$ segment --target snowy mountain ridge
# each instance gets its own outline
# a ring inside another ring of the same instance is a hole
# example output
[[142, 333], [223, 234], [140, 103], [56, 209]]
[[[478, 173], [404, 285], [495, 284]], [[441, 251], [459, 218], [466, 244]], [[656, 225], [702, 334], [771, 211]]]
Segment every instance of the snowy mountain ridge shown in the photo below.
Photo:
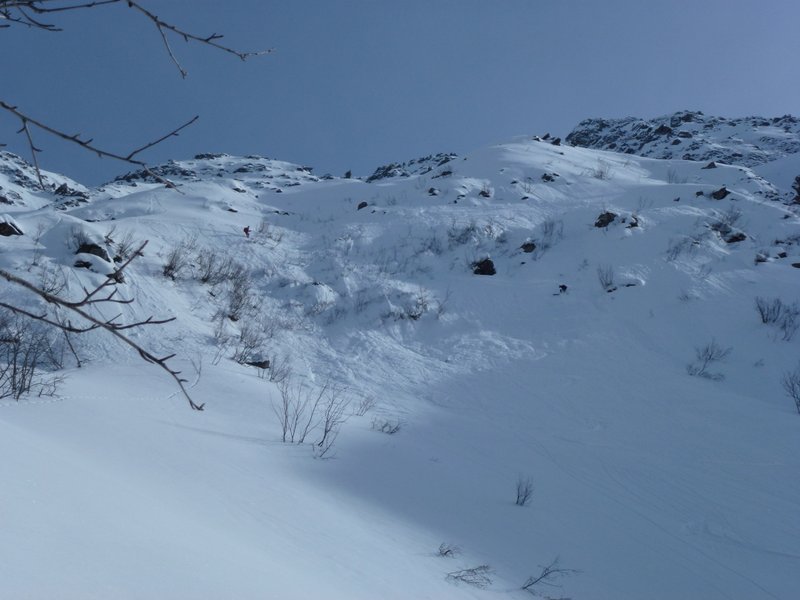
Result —
[[[389, 166], [374, 180], [315, 176], [308, 167], [253, 156], [201, 155], [152, 169], [180, 186], [170, 190], [136, 172], [91, 190], [49, 173], [45, 177], [80, 194], [66, 197], [23, 185], [15, 170], [31, 174], [20, 159], [3, 155], [0, 185], [18, 195], [1, 207], [0, 268], [42, 285], [60, 281], [71, 298], [105, 280], [141, 241], [150, 242], [115, 285], [119, 298], [133, 301], [100, 314], [128, 321], [175, 316], [175, 321], [137, 331], [136, 340], [155, 353], [172, 353], [203, 413], [189, 411], [168, 377], [96, 330], [72, 339], [81, 366], [65, 350], [61, 369], [41, 376], [66, 375], [56, 394], [0, 400], [0, 453], [11, 458], [0, 463], [3, 534], [0, 544], [0, 597], [33, 598], [441, 598], [548, 597], [555, 588], [524, 585], [555, 564], [556, 594], [596, 600], [794, 598], [800, 564], [800, 441], [796, 409], [781, 388], [781, 377], [797, 367], [800, 320], [800, 215], [765, 174], [744, 166], [635, 156], [523, 137], [458, 157], [446, 154]], [[303, 441], [283, 441], [279, 406], [293, 392], [334, 390], [345, 403], [334, 446], [320, 446], [326, 428], [315, 425]], [[46, 311], [22, 290], [2, 282], [0, 300]], [[763, 320], [755, 299], [780, 302], [783, 317]]]
[[771, 118], [757, 117], [731, 118], [708, 116], [699, 111], [682, 111], [652, 119], [630, 117], [618, 119], [587, 119], [578, 124], [566, 138], [567, 143], [576, 146], [613, 151], [668, 160], [677, 159], [705, 162], [715, 161], [727, 164], [754, 167], [800, 152], [800, 119], [789, 115]]

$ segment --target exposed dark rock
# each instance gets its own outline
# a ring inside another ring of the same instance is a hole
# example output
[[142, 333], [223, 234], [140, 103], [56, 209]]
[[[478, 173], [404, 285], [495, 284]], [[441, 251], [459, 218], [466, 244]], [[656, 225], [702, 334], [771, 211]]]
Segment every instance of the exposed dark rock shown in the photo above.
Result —
[[526, 253], [532, 253], [536, 248], [536, 244], [532, 241], [528, 241], [524, 243], [520, 246], [521, 250]]
[[731, 193], [724, 185], [723, 187], [711, 193], [711, 197], [716, 200], [721, 200], [727, 197]]
[[491, 192], [487, 189], [483, 189], [479, 192], [479, 196], [485, 198], [490, 198], [491, 196]]
[[702, 190], [695, 192], [695, 197], [701, 197], [705, 195], [703, 191]]
[[792, 267], [800, 269], [800, 262], [796, 262], [791, 264]]
[[77, 250], [76, 254], [84, 253], [93, 255], [98, 257], [108, 262], [112, 261], [111, 260], [106, 250], [97, 244], [88, 242], [80, 245]]
[[417, 174], [424, 174], [429, 172], [436, 168], [440, 167], [457, 158], [457, 155], [453, 153], [439, 153], [400, 163], [392, 163], [377, 168], [372, 175], [365, 180], [368, 183], [384, 179], [396, 177], [408, 177]]
[[66, 197], [73, 197], [80, 198], [85, 200], [89, 198], [88, 194], [71, 188], [65, 183], [63, 183], [55, 189], [53, 193], [56, 195]]
[[630, 229], [631, 228], [635, 228], [639, 227], [639, 223], [638, 218], [634, 215], [633, 214], [630, 218], [630, 222], [628, 223], [626, 227]]
[[[696, 111], [684, 111], [648, 120], [631, 117], [619, 119], [588, 119], [581, 122], [566, 138], [566, 142], [571, 145], [603, 150], [609, 150], [662, 159], [682, 159], [703, 162], [712, 161], [754, 167], [800, 151], [800, 119], [791, 116], [772, 123], [761, 117], [746, 117], [738, 119], [727, 119], [704, 115]], [[692, 141], [690, 145], [676, 144], [674, 138]]]
[[430, 187], [428, 190], [428, 195], [431, 196], [437, 196], [439, 195], [439, 191], [438, 189], [434, 187]]
[[359, 203], [357, 207], [357, 210], [360, 210], [367, 207], [368, 205], [369, 204], [365, 201], [363, 201]]
[[473, 273], [477, 275], [495, 275], [496, 273], [495, 267], [493, 261], [489, 258], [485, 258], [472, 264]]
[[608, 211], [599, 215], [595, 222], [594, 226], [598, 228], [604, 228], [609, 226], [615, 220], [618, 215], [612, 212]]
[[717, 165], [715, 161], [711, 161], [705, 166], [701, 168], [704, 169], [716, 169], [717, 167]]
[[82, 260], [76, 260], [74, 264], [74, 267], [78, 268], [82, 268], [91, 270], [92, 266], [92, 263], [88, 261]]
[[553, 139], [551, 143], [555, 146], [560, 146], [561, 144], [561, 139], [562, 138], [558, 137], [554, 139]]
[[20, 236], [24, 234], [19, 227], [13, 223], [5, 221], [0, 222], [0, 235], [8, 237], [11, 236]]
[[252, 366], [261, 369], [270, 369], [270, 361], [265, 359], [263, 360], [258, 360], [250, 361], [246, 363], [248, 366]]
[[730, 244], [733, 243], [737, 243], [743, 241], [747, 239], [747, 237], [744, 233], [740, 232], [736, 232], [726, 236], [723, 238], [725, 242]]

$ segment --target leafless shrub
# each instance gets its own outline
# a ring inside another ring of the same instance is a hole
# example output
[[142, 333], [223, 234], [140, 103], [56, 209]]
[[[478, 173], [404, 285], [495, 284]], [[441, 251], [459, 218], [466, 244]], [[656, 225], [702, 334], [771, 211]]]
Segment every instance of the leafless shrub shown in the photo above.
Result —
[[538, 575], [529, 577], [522, 586], [522, 589], [536, 596], [540, 595], [535, 586], [540, 586], [561, 587], [556, 581], [562, 578], [581, 572], [576, 570], [563, 568], [559, 566], [559, 557], [555, 557], [548, 565], [541, 567], [541, 571]]
[[391, 421], [387, 419], [375, 417], [371, 424], [371, 428], [376, 431], [390, 435], [395, 434], [400, 431], [402, 425], [399, 420]]
[[270, 357], [270, 367], [268, 371], [268, 378], [270, 382], [279, 384], [290, 378], [292, 373], [291, 362], [287, 357], [282, 357], [275, 354]]
[[795, 303], [790, 305], [785, 303], [780, 298], [774, 298], [770, 300], [760, 297], [756, 297], [755, 301], [755, 305], [763, 324], [775, 324], [782, 333], [782, 339], [789, 342], [794, 336], [800, 325], [800, 307]]
[[600, 285], [607, 293], [616, 290], [616, 287], [614, 283], [615, 277], [615, 272], [613, 266], [609, 265], [599, 265], [597, 268], [597, 274]]
[[364, 288], [356, 291], [353, 297], [353, 305], [354, 311], [358, 314], [362, 313], [366, 309], [370, 302], [369, 293], [368, 289]]
[[62, 269], [53, 267], [44, 266], [41, 270], [39, 276], [39, 288], [47, 294], [56, 295], [60, 295], [65, 289], [67, 285], [67, 282]]
[[353, 411], [354, 416], [364, 416], [368, 412], [372, 410], [377, 404], [376, 399], [372, 396], [361, 396], [354, 406]]
[[12, 398], [17, 401], [24, 395], [37, 390], [40, 395], [52, 395], [57, 381], [41, 374], [48, 367], [52, 367], [48, 356], [53, 352], [54, 338], [50, 330], [40, 324], [3, 311], [0, 315], [0, 398]]
[[197, 275], [199, 281], [213, 286], [221, 284], [230, 277], [232, 269], [232, 259], [229, 257], [223, 257], [217, 250], [209, 248], [204, 248], [197, 254], [196, 263], [198, 268]]
[[667, 171], [667, 182], [670, 184], [685, 184], [689, 181], [687, 176], [680, 176], [678, 172], [675, 168], [670, 167]]
[[[134, 350], [143, 360], [164, 370], [174, 381], [192, 409], [201, 411], [205, 405], [195, 403], [189, 394], [184, 379], [179, 371], [169, 366], [169, 361], [175, 355], [158, 356], [149, 351], [129, 335], [129, 331], [147, 326], [159, 326], [174, 320], [174, 318], [156, 319], [151, 316], [141, 320], [127, 323], [119, 321], [119, 315], [115, 317], [100, 316], [95, 311], [102, 307], [108, 307], [117, 304], [130, 304], [134, 302], [134, 298], [124, 299], [118, 297], [116, 285], [123, 279], [123, 272], [138, 255], [139, 257], [148, 242], [144, 241], [128, 260], [115, 269], [113, 273], [92, 289], [83, 289], [83, 296], [75, 299], [49, 294], [34, 284], [5, 269], [0, 269], [0, 278], [22, 289], [47, 304], [43, 312], [0, 300], [0, 306], [16, 315], [65, 332], [79, 334], [97, 330], [102, 330]], [[62, 310], [80, 321], [75, 325], [70, 319], [59, 318], [53, 311]]]
[[454, 571], [447, 574], [447, 579], [452, 581], [461, 582], [483, 589], [491, 585], [492, 581], [491, 575], [494, 573], [489, 565], [484, 564], [475, 567]]
[[34, 246], [31, 267], [39, 265], [43, 252], [43, 248], [40, 242], [46, 228], [43, 223], [38, 223], [35, 231], [32, 237], [32, 239]]
[[239, 326], [239, 336], [235, 338], [234, 345], [233, 360], [240, 364], [244, 364], [250, 362], [255, 359], [255, 354], [261, 349], [265, 341], [266, 337], [265, 333], [258, 323], [249, 320], [246, 322], [242, 322]]
[[740, 219], [742, 215], [742, 211], [732, 205], [725, 211], [715, 211], [713, 220], [707, 225], [711, 230], [717, 232], [722, 236], [726, 236], [732, 233]]
[[563, 232], [564, 226], [563, 221], [549, 218], [542, 222], [539, 235], [535, 237], [535, 249], [532, 256], [535, 260], [539, 259], [547, 252], [555, 246], [558, 242], [562, 240], [564, 236]]
[[228, 278], [230, 285], [228, 293], [228, 317], [233, 321], [238, 321], [242, 316], [245, 309], [251, 302], [251, 296], [252, 282], [250, 274], [246, 267], [238, 263], [232, 263]]
[[164, 276], [175, 281], [180, 276], [189, 265], [191, 254], [196, 246], [196, 235], [187, 237], [176, 243], [168, 250], [162, 272]]
[[124, 234], [114, 246], [115, 252], [114, 261], [119, 262], [128, 259], [136, 246], [133, 233], [129, 231]]
[[266, 218], [262, 218], [257, 229], [257, 240], [262, 240], [264, 241], [269, 240], [273, 241], [277, 246], [282, 240], [283, 236], [283, 232], [270, 224]]
[[326, 393], [323, 403], [320, 424], [321, 434], [320, 438], [315, 444], [315, 457], [322, 458], [328, 456], [340, 432], [341, 425], [346, 421], [345, 411], [349, 405], [349, 401], [344, 394], [344, 390], [332, 384], [324, 386]]
[[440, 545], [436, 554], [441, 557], [453, 558], [461, 553], [461, 548], [455, 545], [443, 542]]
[[799, 415], [800, 413], [800, 362], [794, 371], [786, 372], [782, 375], [781, 384], [788, 397], [789, 396], [794, 402]]
[[78, 226], [73, 226], [71, 230], [71, 245], [73, 250], [76, 250], [81, 247], [89, 244], [94, 243], [91, 238], [86, 231], [82, 228]]
[[272, 404], [273, 411], [278, 419], [281, 426], [281, 442], [303, 443], [310, 432], [317, 426], [318, 420], [317, 412], [325, 392], [325, 388], [320, 388], [316, 392], [298, 381], [294, 381], [287, 378], [278, 385], [281, 400]]
[[110, 246], [115, 243], [113, 237], [116, 231], [116, 223], [109, 228], [109, 229], [104, 236], [104, 241], [106, 245]]
[[436, 307], [436, 314], [439, 319], [443, 317], [448, 310], [449, 302], [452, 297], [452, 290], [448, 287], [443, 298], [437, 300]]
[[520, 506], [526, 506], [532, 498], [534, 488], [532, 479], [529, 477], [522, 477], [521, 475], [517, 477], [516, 488], [516, 494], [515, 505]]
[[686, 366], [688, 375], [702, 377], [716, 381], [720, 381], [724, 379], [724, 375], [720, 373], [713, 373], [708, 370], [713, 364], [724, 361], [730, 354], [733, 348], [722, 348], [713, 338], [712, 341], [703, 346], [695, 348], [695, 361]]
[[783, 315], [778, 325], [782, 333], [782, 339], [785, 341], [791, 341], [800, 326], [800, 308], [795, 303], [785, 310]]
[[603, 160], [598, 160], [597, 165], [588, 172], [594, 178], [600, 180], [610, 180], [613, 172], [611, 165], [607, 162]]
[[287, 443], [303, 444], [314, 431], [320, 430], [320, 437], [313, 443], [315, 456], [321, 458], [329, 455], [339, 434], [341, 425], [347, 420], [345, 413], [350, 401], [344, 394], [344, 390], [336, 386], [329, 381], [317, 388], [288, 377], [278, 384], [280, 400], [272, 404], [273, 411], [278, 419], [281, 429], [281, 441]]
[[464, 245], [472, 241], [477, 241], [478, 237], [478, 228], [475, 222], [473, 221], [465, 225], [458, 225], [454, 219], [447, 233], [449, 246], [451, 249], [460, 246]]
[[707, 239], [708, 231], [701, 233], [687, 235], [677, 239], [670, 239], [666, 254], [666, 258], [667, 262], [673, 262], [686, 253], [690, 254]]

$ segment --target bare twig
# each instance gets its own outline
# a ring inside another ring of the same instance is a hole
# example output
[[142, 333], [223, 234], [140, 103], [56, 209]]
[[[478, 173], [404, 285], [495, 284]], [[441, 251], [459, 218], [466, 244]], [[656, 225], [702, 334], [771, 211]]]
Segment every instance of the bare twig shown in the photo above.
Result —
[[140, 153], [171, 137], [179, 135], [180, 131], [191, 125], [198, 120], [200, 116], [195, 116], [190, 120], [157, 139], [125, 155], [105, 150], [93, 144], [93, 138], [82, 139], [79, 134], [70, 135], [46, 124], [20, 111], [16, 106], [0, 100], [0, 108], [7, 111], [19, 118], [23, 125], [21, 131], [27, 134], [30, 148], [34, 157], [34, 164], [41, 187], [45, 189], [39, 167], [35, 155], [39, 150], [34, 146], [29, 133], [28, 124], [34, 125], [40, 129], [54, 136], [79, 146], [95, 154], [99, 157], [106, 157], [131, 164], [139, 167], [148, 175], [169, 188], [176, 188], [176, 184], [152, 171], [145, 162], [134, 157]]
[[48, 318], [46, 314], [38, 314], [0, 301], [0, 306], [35, 320], [41, 321], [66, 332], [83, 333], [96, 329], [103, 329], [136, 351], [142, 359], [161, 368], [173, 378], [192, 409], [203, 410], [204, 404], [195, 403], [185, 387], [186, 379], [180, 377], [181, 372], [170, 367], [168, 362], [175, 354], [159, 357], [146, 350], [140, 345], [122, 332], [126, 330], [148, 325], [164, 324], [175, 319], [173, 318], [157, 320], [152, 317], [132, 323], [124, 324], [117, 321], [118, 316], [104, 320], [89, 313], [86, 309], [91, 305], [112, 302], [129, 304], [130, 300], [115, 300], [115, 290], [104, 296], [98, 295], [101, 291], [114, 284], [122, 272], [142, 251], [146, 245], [146, 240], [129, 259], [108, 276], [106, 280], [91, 290], [87, 290], [82, 298], [76, 301], [71, 301], [46, 291], [27, 281], [0, 268], [0, 277], [29, 291], [38, 296], [50, 304], [64, 308], [78, 315], [90, 325], [83, 327], [75, 327], [68, 321], [58, 321]]
[[44, 190], [45, 188], [38, 162], [37, 153], [42, 151], [35, 146], [27, 123], [27, 119], [22, 118], [22, 127], [17, 133], [24, 132], [28, 141], [31, 152], [32, 159], [40, 186]]
[[548, 565], [541, 567], [541, 571], [538, 576], [530, 576], [523, 585], [522, 589], [531, 593], [535, 594], [534, 588], [539, 584], [555, 587], [560, 587], [555, 581], [563, 577], [580, 573], [580, 571], [573, 569], [563, 568], [559, 566], [559, 557], [555, 557]]

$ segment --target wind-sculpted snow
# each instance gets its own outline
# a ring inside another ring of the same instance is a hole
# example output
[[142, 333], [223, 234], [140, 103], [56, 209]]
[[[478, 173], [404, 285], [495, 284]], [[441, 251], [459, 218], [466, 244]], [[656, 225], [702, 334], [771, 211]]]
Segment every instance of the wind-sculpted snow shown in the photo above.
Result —
[[[522, 138], [461, 156], [446, 155], [392, 169], [372, 183], [353, 178], [317, 177], [306, 167], [264, 158], [204, 155], [158, 167], [180, 187], [172, 190], [133, 174], [88, 191], [86, 201], [65, 207], [49, 195], [18, 187], [24, 202], [0, 207], [1, 220], [24, 234], [0, 237], [0, 267], [48, 286], [61, 275], [70, 298], [102, 281], [135, 242], [150, 241], [116, 288], [121, 303], [102, 315], [128, 320], [176, 316], [175, 321], [138, 332], [137, 343], [175, 358], [202, 413], [190, 412], [163, 374], [99, 332], [71, 337], [82, 368], [66, 350], [58, 395], [0, 401], [0, 521], [0, 598], [458, 598], [533, 597], [519, 588], [559, 556], [561, 589], [533, 588], [543, 594], [593, 600], [702, 598], [794, 600], [800, 569], [799, 415], [781, 387], [781, 377], [796, 367], [800, 334], [786, 337], [793, 325], [759, 318], [756, 297], [793, 314], [800, 287], [799, 207], [778, 201], [772, 172], [719, 163], [650, 158]], [[319, 428], [302, 444], [282, 443], [280, 377], [287, 369], [294, 389], [334, 389], [350, 403], [332, 451], [321, 457]], [[0, 300], [44, 310], [4, 281]], [[516, 482], [533, 483], [528, 505], [515, 505]], [[456, 575], [485, 565], [477, 588]], [[678, 131], [700, 123], [682, 119]], [[701, 364], [709, 347], [716, 359]]]

